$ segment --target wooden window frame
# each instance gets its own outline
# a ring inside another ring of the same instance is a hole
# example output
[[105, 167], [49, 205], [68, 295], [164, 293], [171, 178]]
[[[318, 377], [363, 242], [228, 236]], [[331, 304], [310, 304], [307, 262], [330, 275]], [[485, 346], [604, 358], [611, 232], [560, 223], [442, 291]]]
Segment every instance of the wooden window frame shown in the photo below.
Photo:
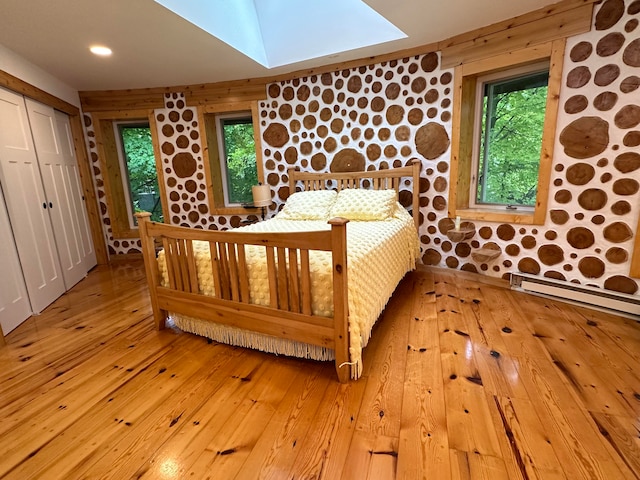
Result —
[[[123, 135], [123, 129], [128, 128], [147, 128], [151, 129], [147, 119], [142, 119], [125, 120], [119, 120], [113, 121], [114, 134], [120, 165], [122, 186], [130, 229], [137, 229], [137, 220], [135, 216], [135, 206], [133, 203], [133, 193], [127, 156], [125, 148], [125, 141]], [[156, 173], [156, 181], [160, 178], [158, 175], [158, 164], [155, 160], [156, 157], [154, 149], [154, 161]], [[162, 209], [162, 198], [160, 198], [160, 190], [157, 193]], [[153, 139], [151, 142], [153, 147]], [[156, 205], [153, 210], [158, 207]], [[158, 191], [160, 189], [158, 184]]]
[[215, 116], [221, 114], [229, 114], [250, 111], [253, 123], [258, 181], [264, 183], [264, 173], [262, 157], [262, 148], [258, 105], [258, 101], [242, 101], [238, 102], [213, 104], [206, 105], [198, 109], [198, 113], [201, 136], [206, 144], [203, 147], [203, 156], [209, 199], [210, 210], [213, 214], [222, 215], [245, 215], [249, 213], [255, 213], [257, 209], [238, 206], [226, 206], [224, 202], [224, 195], [222, 182]]
[[[523, 224], [541, 225], [545, 222], [551, 173], [564, 54], [566, 41], [562, 39], [508, 53], [459, 65], [454, 70], [454, 92], [451, 153], [449, 202], [448, 215], [452, 218], [458, 216], [467, 219]], [[472, 161], [474, 145], [474, 121], [476, 117], [476, 89], [477, 79], [488, 74], [512, 69], [517, 66], [540, 62], [549, 59], [549, 81], [538, 178], [538, 188], [535, 206], [532, 212], [507, 211], [503, 208], [470, 208], [469, 204], [472, 178]]]
[[165, 219], [169, 218], [166, 199], [166, 190], [163, 175], [157, 132], [157, 127], [153, 110], [145, 109], [134, 110], [110, 111], [92, 113], [96, 141], [103, 179], [107, 206], [114, 238], [139, 238], [138, 228], [132, 228], [130, 224], [127, 207], [127, 201], [122, 180], [124, 178], [115, 137], [114, 123], [120, 121], [143, 120], [148, 121], [152, 138], [163, 214]]

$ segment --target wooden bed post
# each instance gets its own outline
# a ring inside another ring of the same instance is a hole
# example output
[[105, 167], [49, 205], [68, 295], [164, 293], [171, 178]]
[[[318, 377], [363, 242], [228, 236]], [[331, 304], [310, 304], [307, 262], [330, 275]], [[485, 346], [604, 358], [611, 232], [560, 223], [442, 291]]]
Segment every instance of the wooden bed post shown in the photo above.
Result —
[[291, 167], [287, 169], [287, 172], [289, 180], [289, 196], [293, 195], [296, 191], [296, 185], [295, 172], [297, 171], [297, 167]]
[[412, 164], [412, 177], [413, 181], [412, 188], [412, 214], [417, 232], [419, 232], [420, 210], [419, 194], [419, 186], [422, 163], [419, 159], [413, 159]]
[[164, 329], [166, 325], [167, 311], [159, 309], [157, 298], [156, 287], [160, 284], [155, 252], [155, 248], [153, 238], [148, 236], [147, 229], [147, 224], [151, 216], [150, 212], [139, 212], [135, 214], [138, 220], [138, 225], [143, 254], [145, 269], [154, 318], [155, 323], [158, 330]]
[[350, 354], [349, 356], [350, 337], [348, 324], [349, 320], [347, 272], [346, 227], [349, 220], [339, 217], [329, 220], [332, 234], [333, 282], [335, 340], [335, 362], [338, 378], [341, 383], [347, 383], [351, 377]]

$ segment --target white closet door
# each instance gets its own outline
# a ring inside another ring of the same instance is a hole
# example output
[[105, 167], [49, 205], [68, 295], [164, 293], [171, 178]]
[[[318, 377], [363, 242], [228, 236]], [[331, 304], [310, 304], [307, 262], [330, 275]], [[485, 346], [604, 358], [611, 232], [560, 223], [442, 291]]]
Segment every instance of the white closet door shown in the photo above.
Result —
[[0, 189], [0, 289], [0, 325], [5, 335], [11, 331], [31, 315], [31, 310], [22, 272], [4, 199], [1, 187]]
[[79, 254], [82, 256], [85, 273], [87, 272], [97, 264], [96, 254], [90, 228], [76, 155], [74, 145], [73, 136], [70, 123], [69, 116], [59, 111], [55, 111], [56, 129], [60, 139], [60, 145], [61, 151], [64, 161], [66, 177], [69, 187], [71, 203], [70, 204], [71, 214], [77, 229], [79, 237], [76, 243], [80, 245]]
[[8, 211], [33, 312], [38, 313], [65, 292], [65, 288], [58, 258], [49, 212], [48, 203], [45, 196], [23, 97], [0, 87], [0, 175]]
[[75, 157], [71, 153], [67, 131], [58, 132], [58, 124], [61, 123], [64, 130], [64, 114], [56, 115], [55, 109], [27, 98], [26, 104], [36, 152], [48, 203], [64, 279], [67, 291], [85, 276], [88, 270], [95, 265], [95, 254], [93, 254], [94, 263], [88, 266], [92, 259], [85, 258], [93, 252], [86, 252], [86, 245], [91, 243], [87, 236], [88, 232], [86, 218], [82, 214], [84, 210], [81, 193], [78, 189], [80, 185]]

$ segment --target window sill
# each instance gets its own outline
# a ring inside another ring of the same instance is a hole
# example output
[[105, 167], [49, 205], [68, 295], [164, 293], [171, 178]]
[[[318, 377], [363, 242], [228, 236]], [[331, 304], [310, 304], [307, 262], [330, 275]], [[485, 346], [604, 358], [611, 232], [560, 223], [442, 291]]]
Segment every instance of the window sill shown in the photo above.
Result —
[[511, 223], [520, 224], [537, 224], [534, 220], [534, 212], [529, 212], [505, 211], [505, 209], [492, 209], [484, 208], [482, 209], [457, 209], [449, 212], [451, 218], [459, 216], [464, 220], [479, 220], [491, 222]]

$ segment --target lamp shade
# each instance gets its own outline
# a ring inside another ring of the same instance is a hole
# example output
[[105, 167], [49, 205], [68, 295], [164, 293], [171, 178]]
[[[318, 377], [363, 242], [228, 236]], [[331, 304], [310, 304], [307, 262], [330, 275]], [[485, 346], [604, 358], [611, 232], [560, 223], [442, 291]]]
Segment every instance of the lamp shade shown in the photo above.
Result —
[[270, 205], [272, 202], [270, 186], [266, 185], [259, 184], [259, 185], [252, 186], [253, 205], [255, 206], [262, 207]]

